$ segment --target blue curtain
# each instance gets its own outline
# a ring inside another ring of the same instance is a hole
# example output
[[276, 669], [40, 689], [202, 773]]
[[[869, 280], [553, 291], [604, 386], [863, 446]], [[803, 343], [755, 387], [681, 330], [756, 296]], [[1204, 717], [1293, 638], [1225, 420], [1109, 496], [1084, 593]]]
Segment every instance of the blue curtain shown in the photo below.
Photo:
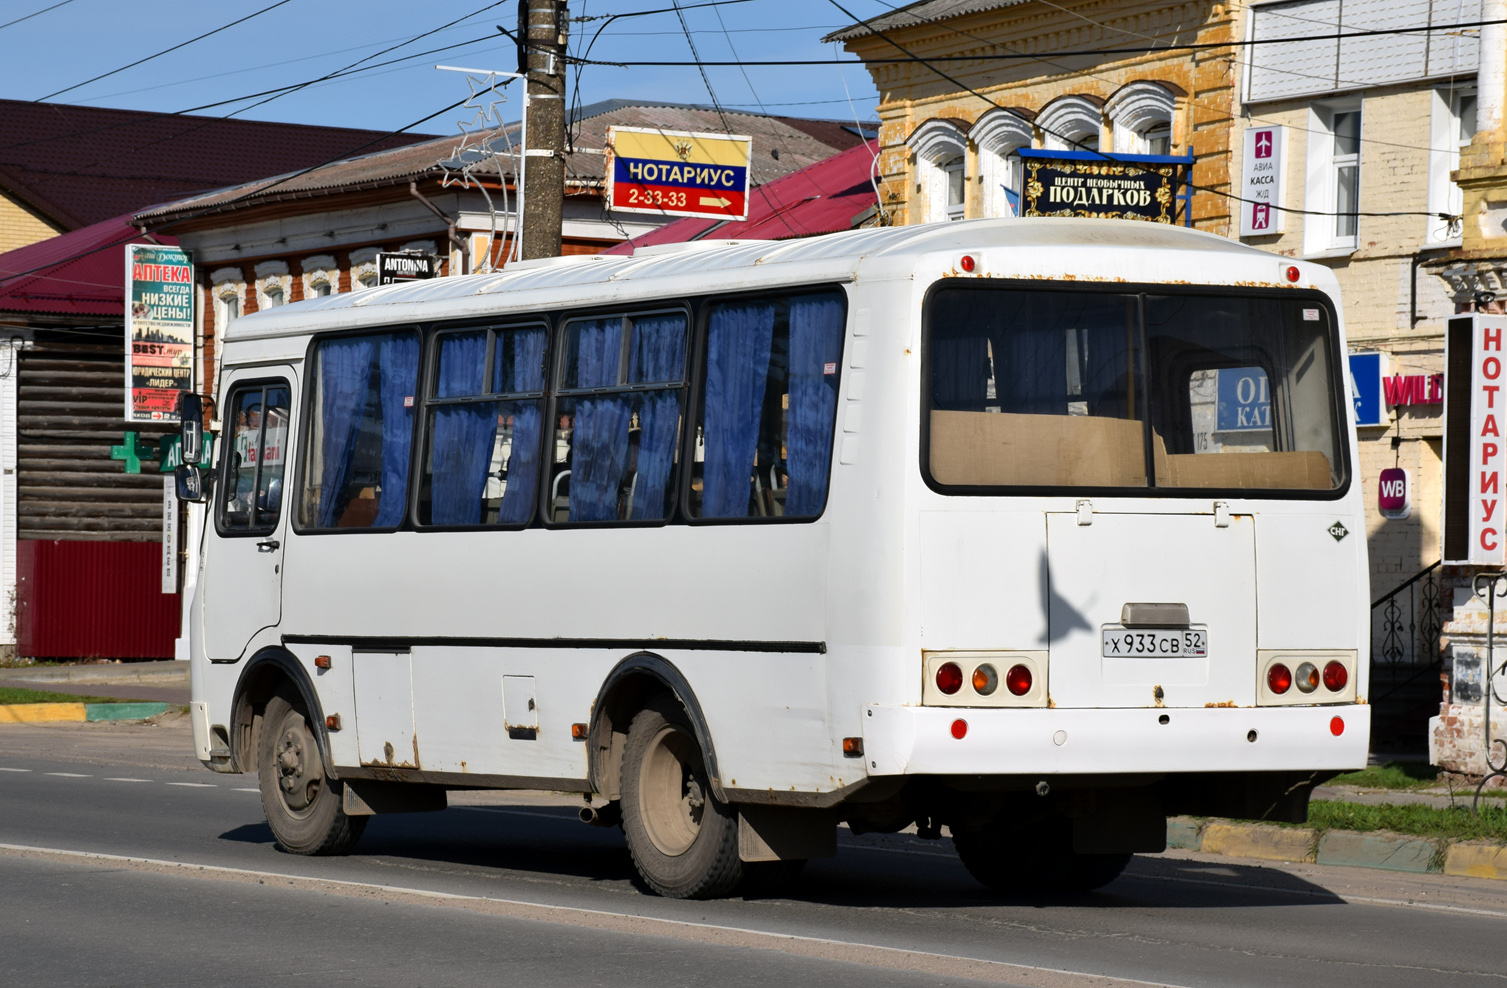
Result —
[[826, 364], [838, 365], [841, 357], [845, 310], [844, 301], [837, 295], [793, 299], [790, 309], [790, 372], [786, 446], [786, 459], [789, 478], [785, 506], [786, 516], [816, 515], [822, 510], [827, 492], [839, 373], [826, 373]]
[[758, 432], [771, 353], [775, 311], [773, 303], [755, 301], [715, 307], [709, 322], [704, 414], [703, 517], [739, 517], [747, 515]]
[[639, 409], [640, 441], [637, 459], [632, 509], [629, 518], [636, 520], [665, 518], [668, 508], [666, 495], [673, 466], [679, 431], [680, 411], [677, 391], [644, 393]]
[[[536, 496], [540, 459], [542, 412], [539, 400], [502, 403], [498, 409], [500, 416], [512, 418], [511, 449], [506, 467], [505, 486], [498, 517], [499, 524], [524, 524], [531, 518]], [[547, 336], [543, 329], [527, 329], [500, 335], [496, 346], [497, 356], [496, 390], [503, 393], [537, 391], [544, 388], [544, 358]]]
[[[629, 397], [624, 395], [577, 398], [574, 409], [569, 496], [571, 521], [593, 521], [616, 520], [618, 516], [618, 494], [626, 465], [631, 409]], [[617, 384], [620, 364], [622, 323], [619, 318], [573, 324], [575, 356], [575, 379], [570, 384], [579, 387], [603, 387]]]
[[[497, 407], [492, 403], [473, 403], [435, 407], [433, 429], [430, 522], [436, 525], [473, 525], [481, 523], [482, 504], [496, 429]], [[442, 337], [436, 391], [438, 397], [459, 397], [481, 394], [485, 389], [487, 333], [474, 333]]]
[[632, 327], [633, 335], [630, 346], [628, 382], [636, 384], [679, 381], [683, 379], [686, 335], [685, 317], [680, 314], [635, 319]]
[[396, 527], [406, 515], [406, 488], [410, 464], [419, 353], [418, 333], [404, 332], [382, 337], [380, 346], [382, 438], [381, 502], [373, 527]]
[[321, 454], [320, 494], [315, 523], [320, 528], [334, 528], [346, 503], [344, 496], [354, 456], [357, 434], [367, 401], [376, 341], [370, 337], [331, 339], [321, 344], [319, 354], [320, 414], [324, 439]]
[[934, 409], [982, 411], [986, 398], [988, 378], [990, 374], [988, 338], [980, 333], [978, 327], [966, 325], [936, 326], [930, 342], [930, 360]]

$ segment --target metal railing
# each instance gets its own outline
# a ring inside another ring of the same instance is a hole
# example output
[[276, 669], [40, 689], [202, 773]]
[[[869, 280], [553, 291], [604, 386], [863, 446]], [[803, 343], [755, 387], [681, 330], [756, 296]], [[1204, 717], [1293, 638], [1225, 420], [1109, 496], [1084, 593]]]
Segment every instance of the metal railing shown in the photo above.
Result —
[[1384, 667], [1399, 670], [1426, 670], [1439, 667], [1441, 660], [1439, 649], [1441, 626], [1439, 571], [1441, 563], [1437, 561], [1371, 604], [1372, 651], [1371, 660], [1373, 668]]

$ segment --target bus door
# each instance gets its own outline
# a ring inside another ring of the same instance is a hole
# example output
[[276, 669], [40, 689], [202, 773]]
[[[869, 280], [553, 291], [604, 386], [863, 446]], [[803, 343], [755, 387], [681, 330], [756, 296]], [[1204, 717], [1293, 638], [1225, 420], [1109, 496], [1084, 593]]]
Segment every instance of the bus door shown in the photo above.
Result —
[[290, 433], [294, 375], [290, 367], [249, 369], [230, 373], [223, 394], [221, 456], [214, 491], [214, 531], [206, 546], [204, 596], [205, 651], [212, 660], [232, 660], [240, 657], [255, 633], [280, 621], [283, 547], [286, 536], [283, 496]]

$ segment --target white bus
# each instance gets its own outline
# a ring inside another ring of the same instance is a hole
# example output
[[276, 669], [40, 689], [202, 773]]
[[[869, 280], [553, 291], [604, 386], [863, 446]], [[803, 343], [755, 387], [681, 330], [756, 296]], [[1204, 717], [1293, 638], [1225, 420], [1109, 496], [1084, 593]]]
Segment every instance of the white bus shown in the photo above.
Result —
[[664, 896], [711, 897], [836, 851], [836, 830], [950, 832], [964, 865], [989, 887], [1087, 889], [1111, 881], [1134, 853], [1162, 850], [1169, 813], [1303, 819], [1313, 783], [1365, 764], [1369, 733], [1365, 531], [1338, 290], [1329, 270], [1205, 234], [1142, 222], [1040, 219], [865, 230], [789, 242], [704, 242], [512, 264], [500, 273], [408, 283], [306, 301], [234, 321], [223, 336], [216, 468], [180, 472], [180, 491], [209, 501], [191, 601], [192, 717], [198, 757], [215, 772], [258, 772], [266, 816], [281, 846], [298, 854], [346, 852], [372, 813], [443, 808], [448, 790], [491, 788], [581, 792], [586, 822], [621, 825], [642, 880]]

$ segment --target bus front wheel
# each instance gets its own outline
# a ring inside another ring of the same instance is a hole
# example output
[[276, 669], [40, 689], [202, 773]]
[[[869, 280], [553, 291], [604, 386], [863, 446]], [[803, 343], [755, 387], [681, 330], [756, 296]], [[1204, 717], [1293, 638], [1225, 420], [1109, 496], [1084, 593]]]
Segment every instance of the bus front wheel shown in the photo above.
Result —
[[658, 697], [632, 719], [625, 744], [622, 771], [622, 802], [623, 826], [630, 854], [641, 877], [658, 894], [672, 898], [706, 899], [730, 894], [744, 875], [738, 852], [738, 819], [736, 809], [719, 801], [711, 791], [701, 749], [682, 709], [669, 697]]
[[348, 817], [343, 810], [341, 784], [326, 777], [318, 744], [304, 710], [295, 702], [279, 695], [269, 700], [263, 714], [258, 747], [259, 788], [267, 821], [279, 845], [288, 852], [306, 855], [333, 855], [346, 853], [356, 842], [365, 828], [366, 817]]

